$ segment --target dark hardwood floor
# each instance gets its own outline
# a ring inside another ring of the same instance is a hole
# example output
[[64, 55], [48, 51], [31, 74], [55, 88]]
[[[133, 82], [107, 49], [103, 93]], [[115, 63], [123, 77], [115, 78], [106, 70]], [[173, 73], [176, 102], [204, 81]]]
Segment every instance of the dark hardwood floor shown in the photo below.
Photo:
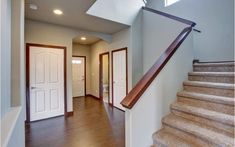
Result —
[[101, 102], [91, 97], [81, 97], [79, 98], [74, 98], [73, 104], [74, 110], [74, 116], [70, 117], [66, 119], [63, 116], [40, 121], [34, 122], [29, 125], [26, 125], [26, 147], [125, 147], [125, 134], [124, 121], [125, 117], [123, 112], [119, 110]]

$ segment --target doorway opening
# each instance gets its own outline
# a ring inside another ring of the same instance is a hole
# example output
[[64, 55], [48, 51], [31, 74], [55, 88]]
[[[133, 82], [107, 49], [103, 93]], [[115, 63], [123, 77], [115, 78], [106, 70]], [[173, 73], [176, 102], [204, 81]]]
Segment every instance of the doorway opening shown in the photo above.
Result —
[[72, 96], [75, 97], [81, 97], [86, 95], [86, 56], [72, 56]]
[[120, 103], [125, 97], [127, 95], [128, 91], [128, 57], [127, 59], [128, 55], [127, 48], [123, 48], [121, 49], [113, 50], [112, 53], [112, 96], [113, 106], [120, 109], [124, 111], [125, 109]]
[[105, 52], [107, 53], [103, 53], [99, 55], [99, 64], [100, 62], [99, 67], [99, 93], [100, 97], [103, 101], [103, 102], [111, 104], [110, 97], [110, 90], [109, 86], [110, 85], [109, 66], [109, 52]]

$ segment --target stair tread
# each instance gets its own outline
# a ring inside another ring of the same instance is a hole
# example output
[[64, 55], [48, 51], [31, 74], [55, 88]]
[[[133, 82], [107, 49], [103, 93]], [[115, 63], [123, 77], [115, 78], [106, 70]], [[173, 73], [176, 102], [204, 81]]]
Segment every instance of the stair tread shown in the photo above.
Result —
[[230, 77], [234, 77], [234, 72], [189, 72], [188, 75], [191, 76], [216, 76], [225, 77], [223, 76]]
[[164, 128], [158, 131], [153, 134], [153, 140], [161, 144], [161, 145], [173, 147], [197, 147], [197, 145], [195, 145], [191, 142], [185, 140], [167, 131]]
[[194, 92], [182, 91], [180, 92], [179, 93], [178, 91], [177, 96], [190, 98], [202, 100], [216, 103], [229, 105], [234, 106], [235, 102], [235, 99], [228, 98], [228, 97], [221, 96], [211, 95], [198, 93]]
[[195, 63], [192, 65], [197, 66], [234, 66], [235, 62], [230, 61], [232, 62], [228, 62], [216, 63]]
[[222, 123], [229, 125], [234, 126], [234, 116], [227, 114], [206, 109], [192, 106], [190, 106], [180, 102], [176, 102], [176, 103], [171, 104], [171, 108], [174, 109], [188, 113], [205, 118]]
[[186, 119], [175, 115], [174, 114], [170, 114], [162, 119], [163, 123], [164, 124], [169, 126], [180, 130], [198, 137], [199, 138], [206, 141], [212, 142], [217, 145], [220, 146], [234, 146], [234, 138], [218, 133], [211, 130], [200, 124]]
[[234, 84], [224, 83], [217, 83], [209, 82], [193, 81], [184, 81], [183, 84], [185, 86], [192, 86], [203, 87], [214, 88], [229, 89], [234, 89], [235, 87], [235, 85]]

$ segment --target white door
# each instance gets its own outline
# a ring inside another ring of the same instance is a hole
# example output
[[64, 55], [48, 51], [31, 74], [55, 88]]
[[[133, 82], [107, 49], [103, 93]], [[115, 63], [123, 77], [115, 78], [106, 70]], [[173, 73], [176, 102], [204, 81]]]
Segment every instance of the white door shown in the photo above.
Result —
[[126, 68], [127, 64], [126, 57], [126, 50], [121, 50], [119, 51], [113, 52], [113, 87], [113, 97], [114, 103], [113, 101], [114, 106], [119, 108], [123, 110], [125, 110], [123, 106], [120, 103], [126, 95], [127, 91], [125, 90], [127, 90], [126, 85], [127, 87], [127, 77], [126, 72], [127, 74]]
[[63, 115], [64, 113], [64, 50], [60, 49], [53, 48], [39, 47], [35, 47], [31, 46], [30, 49], [30, 121], [32, 121]]
[[85, 96], [85, 58], [83, 57], [73, 57], [72, 60], [72, 78], [73, 82], [72, 85], [72, 89], [73, 97]]

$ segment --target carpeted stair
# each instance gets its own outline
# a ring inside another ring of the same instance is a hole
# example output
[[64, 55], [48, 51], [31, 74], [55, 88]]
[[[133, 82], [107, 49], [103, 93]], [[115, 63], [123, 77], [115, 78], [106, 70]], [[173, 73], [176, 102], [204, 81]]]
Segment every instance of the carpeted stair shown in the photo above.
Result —
[[235, 119], [234, 102], [235, 104], [234, 91], [235, 86], [234, 83], [234, 62], [224, 62], [222, 63], [194, 63], [193, 68], [193, 72], [188, 73], [188, 81], [183, 82], [184, 90], [177, 93], [177, 101], [170, 105], [171, 113], [162, 119], [163, 128], [153, 134], [153, 146], [156, 147], [235, 147]]

